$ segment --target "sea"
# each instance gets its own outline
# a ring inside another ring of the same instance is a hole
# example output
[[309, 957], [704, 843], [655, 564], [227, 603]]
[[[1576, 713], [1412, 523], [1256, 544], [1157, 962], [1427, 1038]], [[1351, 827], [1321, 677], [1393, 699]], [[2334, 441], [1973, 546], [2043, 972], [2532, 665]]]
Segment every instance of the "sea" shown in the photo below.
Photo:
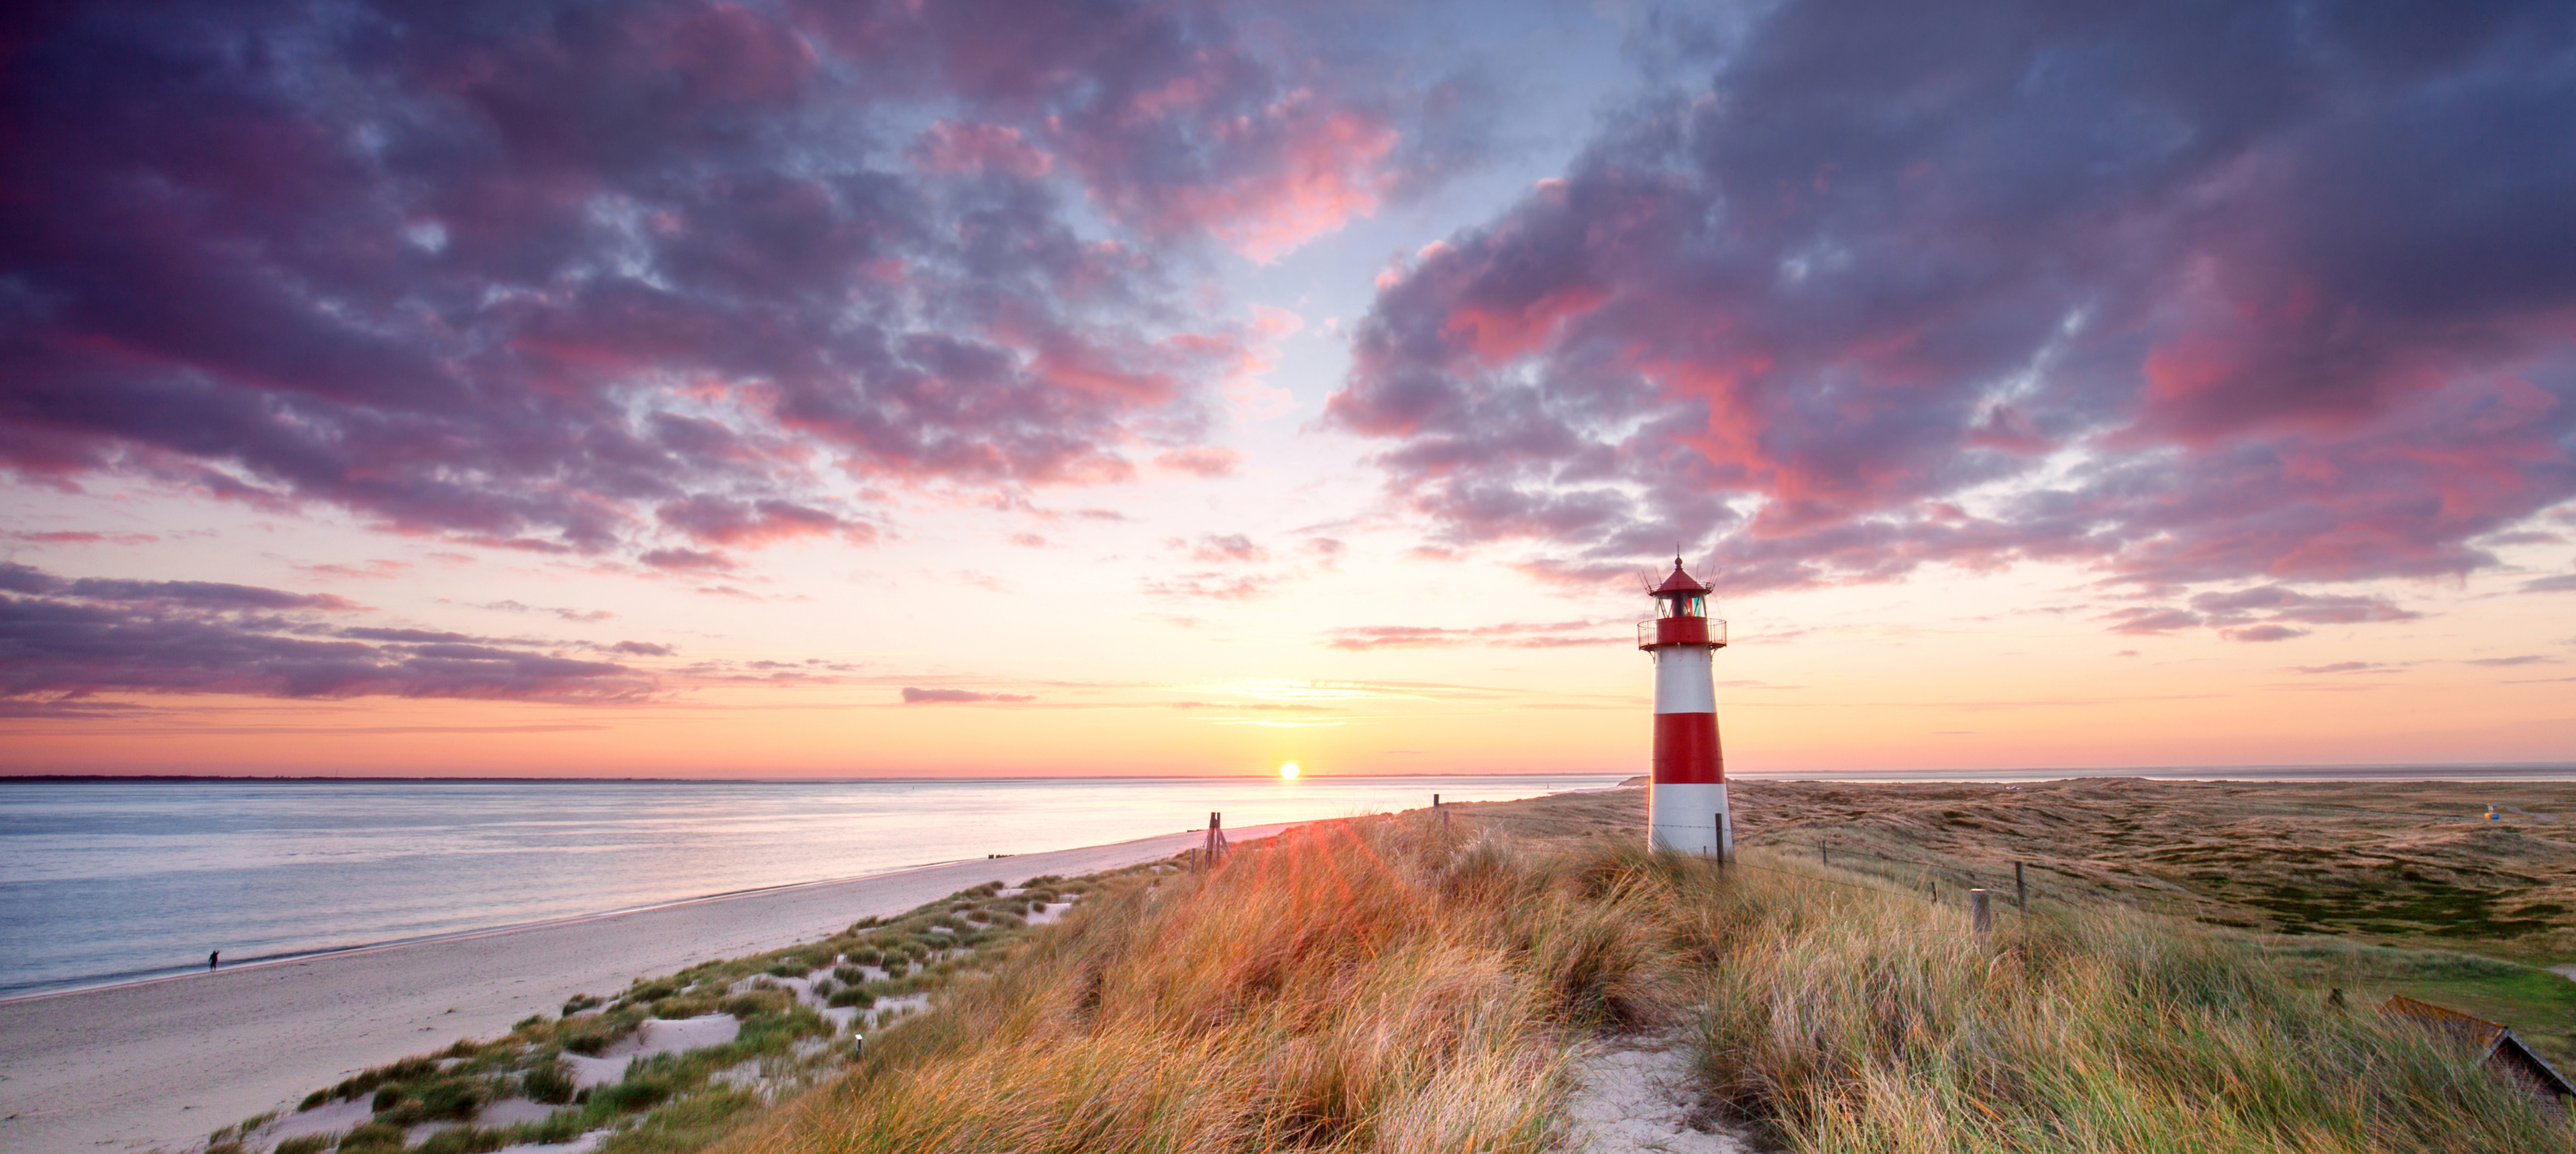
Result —
[[[1202, 828], [1213, 811], [1231, 828], [1415, 809], [1432, 800], [1489, 801], [1616, 786], [1627, 774], [1159, 778], [798, 781], [608, 780], [0, 779], [0, 999], [139, 980], [202, 969], [211, 950], [232, 964], [401, 942], [953, 861], [1082, 847]], [[2576, 781], [2576, 764], [2472, 766], [2288, 766], [1743, 774], [1748, 779], [2023, 782], [2082, 776], [2133, 776], [2172, 780], [2305, 781], [2361, 780]]]
[[1202, 828], [1213, 811], [1231, 828], [1396, 811], [1444, 801], [1504, 800], [1616, 785], [1626, 774], [1484, 776], [796, 781], [436, 780], [0, 780], [0, 999], [202, 970], [211, 950], [229, 964], [387, 944], [965, 859], [1083, 847]]

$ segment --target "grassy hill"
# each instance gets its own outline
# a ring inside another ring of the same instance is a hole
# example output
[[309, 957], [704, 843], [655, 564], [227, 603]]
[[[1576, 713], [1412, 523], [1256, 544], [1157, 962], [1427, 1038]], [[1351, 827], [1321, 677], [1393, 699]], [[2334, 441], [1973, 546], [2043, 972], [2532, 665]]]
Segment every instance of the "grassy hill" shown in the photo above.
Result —
[[[1059, 926], [1019, 925], [1031, 891], [988, 886], [831, 940], [645, 982], [586, 1018], [523, 1023], [520, 1033], [352, 1089], [415, 1114], [430, 1082], [489, 1097], [524, 1090], [563, 1049], [653, 1020], [733, 1006], [746, 1022], [735, 1052], [656, 1057], [544, 1122], [428, 1134], [438, 1154], [592, 1130], [603, 1154], [710, 1149], [742, 1154], [890, 1151], [1547, 1151], [1563, 1140], [1566, 1099], [1598, 1039], [1643, 1034], [1679, 1039], [1693, 1050], [1707, 1123], [1785, 1151], [2576, 1152], [2576, 1128], [2492, 1078], [2450, 1040], [2368, 1011], [2381, 993], [2403, 991], [2504, 1019], [2563, 1050], [2575, 984], [2531, 966], [2566, 939], [2567, 918], [2539, 911], [2564, 883], [2552, 796], [2514, 794], [2528, 825], [2472, 823], [2486, 802], [2356, 789], [2091, 782], [2032, 787], [1739, 785], [1741, 855], [1731, 867], [1637, 852], [1638, 793], [1582, 794], [1311, 825], [1196, 874], [1170, 864], [1045, 885], [1083, 898]], [[929, 1007], [876, 1026], [857, 1062], [813, 1007], [760, 982], [810, 983], [830, 969], [850, 1000], [929, 991]], [[1971, 882], [2007, 893], [2013, 860], [2039, 866], [2031, 910], [2004, 908], [1991, 936], [1972, 933], [1958, 897]], [[2391, 913], [2380, 879], [2490, 894], [2477, 918], [2422, 902]], [[916, 969], [894, 978], [856, 966], [910, 949]], [[2284, 886], [2328, 897], [2277, 909]]]

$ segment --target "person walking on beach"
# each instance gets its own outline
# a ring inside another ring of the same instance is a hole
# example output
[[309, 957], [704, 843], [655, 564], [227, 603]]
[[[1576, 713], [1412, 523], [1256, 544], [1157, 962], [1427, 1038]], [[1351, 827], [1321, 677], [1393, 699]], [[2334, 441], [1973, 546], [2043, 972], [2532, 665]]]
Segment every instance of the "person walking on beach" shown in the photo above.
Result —
[[211, 951], [209, 955], [209, 971], [215, 970], [218, 964], [220, 951]]

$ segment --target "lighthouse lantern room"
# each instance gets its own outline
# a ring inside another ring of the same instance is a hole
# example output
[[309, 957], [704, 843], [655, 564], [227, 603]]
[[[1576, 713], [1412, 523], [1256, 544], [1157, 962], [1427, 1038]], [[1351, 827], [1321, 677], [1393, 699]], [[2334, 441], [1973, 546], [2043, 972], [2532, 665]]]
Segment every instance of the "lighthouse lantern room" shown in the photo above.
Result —
[[1656, 618], [1639, 623], [1638, 647], [1652, 654], [1656, 667], [1654, 752], [1648, 797], [1649, 848], [1729, 859], [1734, 844], [1715, 712], [1712, 654], [1727, 645], [1726, 621], [1709, 616], [1709, 587], [1688, 576], [1677, 556], [1672, 574], [1649, 592], [1656, 602]]

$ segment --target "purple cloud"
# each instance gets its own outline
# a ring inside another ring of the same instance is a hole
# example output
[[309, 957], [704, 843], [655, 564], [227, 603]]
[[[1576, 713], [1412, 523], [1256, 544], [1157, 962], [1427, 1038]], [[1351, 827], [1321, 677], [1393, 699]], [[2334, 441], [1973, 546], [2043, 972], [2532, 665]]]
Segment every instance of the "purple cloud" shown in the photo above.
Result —
[[1233, 458], [1201, 445], [1212, 386], [1237, 371], [1259, 333], [1193, 314], [1177, 268], [1213, 244], [1270, 257], [1472, 161], [1479, 104], [1390, 69], [1376, 38], [1335, 11], [1250, 14], [1219, 5], [581, 3], [271, 3], [166, 5], [146, 20], [110, 4], [51, 5], [7, 33], [0, 230], [0, 469], [59, 486], [99, 472], [137, 476], [270, 508], [333, 504], [386, 527], [529, 551], [658, 553], [669, 564], [688, 546], [742, 548], [809, 533], [872, 540], [874, 511], [830, 496], [836, 482], [1003, 491], [1119, 480], [1145, 459], [1213, 475]]
[[904, 704], [918, 704], [994, 702], [999, 703], [1024, 702], [1034, 700], [1033, 696], [995, 693], [986, 693], [954, 689], [928, 689], [905, 687], [900, 691]]
[[2114, 632], [2138, 634], [2159, 634], [2203, 624], [2203, 617], [2183, 609], [2132, 607], [2116, 610], [2104, 616], [2114, 623], [2111, 627]]
[[720, 572], [734, 569], [737, 565], [722, 553], [678, 548], [666, 548], [647, 551], [637, 558], [643, 564], [659, 569], [700, 572]]
[[455, 633], [350, 626], [328, 631], [331, 640], [315, 639], [314, 619], [277, 615], [280, 610], [345, 610], [345, 602], [253, 587], [193, 582], [67, 581], [15, 564], [0, 572], [17, 595], [0, 596], [0, 698], [75, 699], [102, 692], [175, 693], [207, 692], [292, 697], [394, 696], [577, 700], [634, 698], [651, 692], [653, 680], [629, 667], [482, 643]]
[[[2008, 2], [1925, 8], [1875, 0], [1792, 0], [1733, 30], [1664, 29], [1665, 74], [1698, 77], [1619, 111], [1572, 165], [1493, 220], [1428, 247], [1391, 272], [1354, 338], [1354, 366], [1326, 421], [1378, 441], [1391, 497], [1428, 520], [1441, 544], [1516, 543], [1547, 555], [1523, 568], [1541, 579], [1588, 582], [1618, 577], [1681, 540], [1713, 552], [1710, 576], [1731, 591], [1893, 579], [1927, 565], [2073, 561], [2150, 588], [2258, 578], [2291, 583], [2464, 573], [2496, 562], [2471, 541], [2576, 496], [2576, 215], [2576, 156], [2562, 141], [2576, 108], [2576, 30], [2546, 3], [2387, 10], [2263, 3], [2192, 11], [2082, 4], [2039, 18]], [[2393, 606], [2304, 595], [2271, 611], [2281, 620], [2319, 624], [2403, 619]], [[2114, 628], [2145, 633], [2194, 623], [2173, 609], [2125, 611]], [[2271, 624], [2233, 633], [2248, 641], [2296, 632]]]

